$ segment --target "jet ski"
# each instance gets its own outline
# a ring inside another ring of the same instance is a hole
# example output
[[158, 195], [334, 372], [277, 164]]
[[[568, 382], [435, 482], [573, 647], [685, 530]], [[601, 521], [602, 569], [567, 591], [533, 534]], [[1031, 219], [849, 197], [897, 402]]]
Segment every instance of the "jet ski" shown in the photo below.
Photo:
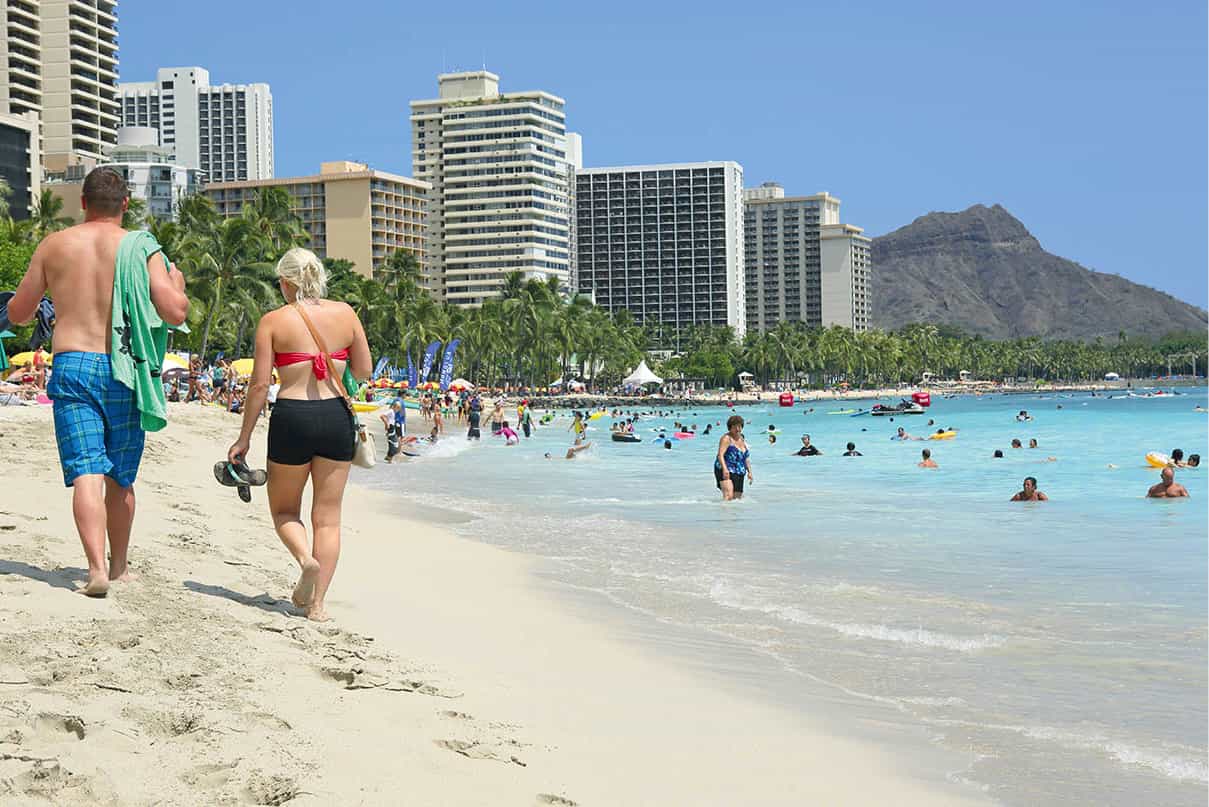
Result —
[[898, 404], [891, 406], [877, 404], [872, 407], [870, 414], [876, 416], [911, 415], [919, 415], [924, 414], [925, 408], [914, 402], [906, 400], [902, 400]]

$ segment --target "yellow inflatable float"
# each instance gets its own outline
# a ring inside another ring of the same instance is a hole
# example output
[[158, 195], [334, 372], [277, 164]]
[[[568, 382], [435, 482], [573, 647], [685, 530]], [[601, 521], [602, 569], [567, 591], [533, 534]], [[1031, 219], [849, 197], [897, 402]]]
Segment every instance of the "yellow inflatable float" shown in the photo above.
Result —
[[946, 431], [935, 433], [928, 438], [931, 440], [946, 440], [955, 438], [959, 432], [954, 430], [952, 431]]
[[1157, 451], [1153, 451], [1146, 454], [1145, 458], [1148, 465], [1155, 468], [1162, 468], [1167, 467], [1172, 464], [1170, 457], [1167, 455]]

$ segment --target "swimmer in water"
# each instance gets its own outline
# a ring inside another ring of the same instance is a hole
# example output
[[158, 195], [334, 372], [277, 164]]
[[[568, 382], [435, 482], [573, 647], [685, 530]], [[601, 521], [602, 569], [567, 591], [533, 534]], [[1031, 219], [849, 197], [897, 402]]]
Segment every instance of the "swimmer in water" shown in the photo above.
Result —
[[[574, 445], [568, 449], [563, 459], [570, 460], [574, 459], [577, 454], [590, 448], [592, 444], [589, 440], [589, 442]], [[554, 459], [553, 455], [548, 452], [543, 455], [547, 459]]]
[[1147, 498], [1174, 498], [1189, 497], [1188, 490], [1174, 481], [1175, 471], [1171, 466], [1162, 469], [1160, 482], [1150, 488], [1147, 493]]
[[1011, 442], [1011, 448], [1015, 449], [1019, 449], [1023, 447], [1021, 441], [1018, 439], [1013, 439]]
[[846, 446], [846, 451], [842, 456], [849, 457], [856, 457], [863, 456], [860, 452], [856, 450], [855, 442], [848, 442]]
[[1037, 489], [1037, 481], [1035, 477], [1029, 476], [1024, 479], [1023, 485], [1023, 489], [1015, 494], [1010, 501], [1048, 501], [1048, 497], [1042, 492]]
[[1038, 442], [1036, 438], [1030, 438], [1028, 447], [1031, 449], [1035, 449], [1039, 447]]
[[1189, 457], [1187, 462], [1184, 467], [1190, 469], [1199, 467], [1200, 461], [1200, 454], [1191, 454]]
[[1170, 457], [1171, 465], [1175, 467], [1185, 467], [1184, 458], [1184, 452], [1179, 448], [1171, 450]]
[[922, 440], [923, 438], [913, 436], [906, 432], [904, 427], [898, 427], [896, 435], [893, 439], [901, 440]]
[[1020, 410], [1015, 419], [1019, 422], [1027, 422], [1033, 420], [1032, 416], [1025, 410]]
[[928, 449], [923, 449], [921, 453], [923, 459], [918, 463], [918, 467], [925, 468], [932, 468], [934, 469], [939, 467], [935, 461], [931, 459], [931, 451]]
[[817, 456], [823, 453], [815, 446], [811, 444], [811, 438], [809, 434], [803, 434], [801, 438], [802, 447], [792, 454], [794, 456]]
[[1003, 450], [999, 449], [995, 449], [993, 453], [993, 458], [1004, 458]]

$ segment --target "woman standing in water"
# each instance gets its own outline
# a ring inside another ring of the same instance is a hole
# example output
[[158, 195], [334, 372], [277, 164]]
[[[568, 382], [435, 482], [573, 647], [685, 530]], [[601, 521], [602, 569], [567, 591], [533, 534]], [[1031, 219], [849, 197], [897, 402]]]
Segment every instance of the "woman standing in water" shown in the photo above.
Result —
[[754, 482], [750, 464], [750, 451], [743, 435], [744, 419], [740, 416], [734, 415], [727, 419], [727, 433], [720, 438], [714, 465], [714, 472], [717, 488], [721, 490], [725, 501], [741, 498], [744, 490], [745, 482], [749, 479]]
[[[277, 534], [299, 564], [301, 574], [291, 600], [314, 621], [327, 620], [324, 601], [339, 558], [341, 506], [356, 439], [351, 405], [345, 401], [341, 378], [347, 365], [356, 379], [367, 380], [372, 370], [370, 351], [361, 322], [349, 305], [323, 299], [326, 292], [326, 271], [317, 256], [309, 250], [294, 247], [283, 256], [276, 267], [280, 289], [287, 304], [262, 316], [256, 332], [254, 362], [240, 435], [227, 454], [230, 462], [246, 462], [251, 436], [266, 399], [271, 376], [276, 365], [280, 387], [270, 420], [268, 436], [267, 488], [269, 508]], [[311, 542], [301, 518], [302, 494], [309, 479], [312, 485]]]

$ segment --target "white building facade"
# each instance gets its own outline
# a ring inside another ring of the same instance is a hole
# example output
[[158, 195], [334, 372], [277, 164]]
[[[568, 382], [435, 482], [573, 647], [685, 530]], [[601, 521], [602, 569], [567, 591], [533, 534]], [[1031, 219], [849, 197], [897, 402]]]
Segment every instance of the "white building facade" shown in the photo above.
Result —
[[0, 12], [3, 25], [3, 80], [0, 84], [0, 111], [21, 115], [32, 111], [38, 116], [41, 128], [41, 164], [46, 171], [64, 172], [71, 164], [92, 167], [114, 143], [121, 112], [117, 96], [118, 59], [116, 3], [111, 0], [8, 0]]
[[734, 162], [689, 163], [584, 169], [577, 174], [576, 196], [578, 261], [578, 292], [593, 296], [596, 304], [613, 311], [628, 309], [638, 320], [677, 330], [696, 324], [731, 326], [741, 338], [747, 327], [744, 275], [742, 167]]
[[750, 330], [771, 330], [779, 321], [800, 322], [812, 328], [837, 324], [857, 330], [868, 329], [869, 238], [862, 237], [860, 228], [840, 224], [840, 200], [825, 192], [807, 196], [786, 197], [780, 184], [767, 182], [758, 187], [744, 190], [747, 323]]
[[427, 261], [422, 283], [437, 298], [456, 305], [475, 306], [499, 294], [506, 276], [515, 270], [538, 280], [554, 277], [566, 286], [571, 276], [571, 175], [563, 99], [542, 91], [500, 93], [498, 76], [484, 70], [439, 75], [437, 99], [411, 101], [413, 173], [417, 179], [431, 184], [427, 222]]
[[846, 327], [858, 332], [868, 331], [871, 312], [870, 278], [871, 268], [871, 239], [863, 234], [862, 228], [851, 225], [837, 223], [820, 227], [821, 287], [822, 308], [820, 325], [827, 327], [834, 325]]
[[159, 133], [159, 145], [173, 149], [180, 165], [202, 170], [211, 181], [240, 181], [270, 179], [274, 177], [273, 111], [271, 88], [265, 83], [211, 85], [209, 70], [195, 66], [160, 68], [153, 82], [125, 82], [119, 85], [123, 126], [153, 128]]
[[132, 197], [146, 202], [148, 214], [158, 219], [176, 219], [179, 202], [187, 196], [200, 192], [203, 186], [201, 170], [175, 163], [172, 149], [157, 144], [157, 131], [148, 127], [123, 127], [117, 131], [117, 145], [110, 152], [109, 160], [102, 164], [117, 170], [127, 181]]

